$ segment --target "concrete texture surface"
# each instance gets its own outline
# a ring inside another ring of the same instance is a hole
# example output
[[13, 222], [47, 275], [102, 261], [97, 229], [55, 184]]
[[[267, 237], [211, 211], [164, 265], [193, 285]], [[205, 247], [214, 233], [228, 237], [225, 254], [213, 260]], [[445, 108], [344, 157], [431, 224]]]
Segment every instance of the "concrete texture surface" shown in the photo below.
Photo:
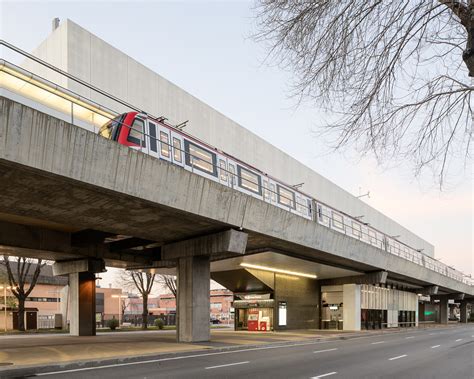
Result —
[[[241, 229], [248, 234], [247, 253], [270, 250], [337, 266], [363, 271], [387, 270], [391, 279], [400, 279], [418, 285], [438, 285], [442, 291], [474, 294], [474, 288], [422, 267], [416, 264], [336, 232], [310, 221], [167, 163], [128, 148], [5, 98], [0, 98], [0, 200], [7, 213], [2, 216], [4, 220], [35, 220], [36, 224], [58, 225], [67, 230], [93, 229], [138, 237], [155, 241], [161, 245], [234, 228]], [[98, 249], [79, 250], [65, 247], [62, 252], [67, 256], [105, 258], [109, 264], [125, 260], [123, 256]], [[3, 253], [12, 254], [12, 248], [21, 241], [13, 241], [9, 236], [0, 234]], [[43, 240], [35, 246], [23, 246], [37, 254]], [[54, 231], [67, 242], [67, 232]]]

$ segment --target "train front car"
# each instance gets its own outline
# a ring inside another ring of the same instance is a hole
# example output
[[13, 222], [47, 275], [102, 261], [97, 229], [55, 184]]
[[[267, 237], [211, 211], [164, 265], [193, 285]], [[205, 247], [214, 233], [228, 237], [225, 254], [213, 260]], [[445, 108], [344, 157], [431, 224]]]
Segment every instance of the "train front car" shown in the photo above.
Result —
[[110, 139], [126, 146], [140, 148], [144, 139], [143, 130], [144, 121], [140, 118], [137, 117], [138, 112], [128, 112], [117, 116], [113, 119], [109, 121], [101, 127], [98, 134], [108, 139]]

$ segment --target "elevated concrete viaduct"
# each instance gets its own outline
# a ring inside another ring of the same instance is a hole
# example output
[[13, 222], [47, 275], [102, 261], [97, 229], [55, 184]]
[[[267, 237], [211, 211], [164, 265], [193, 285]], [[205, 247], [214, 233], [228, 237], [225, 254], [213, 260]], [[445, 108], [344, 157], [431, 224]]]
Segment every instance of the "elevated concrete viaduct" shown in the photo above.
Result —
[[[197, 284], [199, 276], [209, 280], [209, 262], [243, 254], [255, 254], [270, 251], [347, 270], [355, 274], [386, 272], [382, 278], [389, 283], [401, 283], [415, 289], [437, 285], [440, 294], [461, 293], [473, 295], [474, 289], [468, 285], [346, 236], [239, 192], [154, 158], [102, 138], [92, 133], [6, 98], [0, 97], [0, 221], [0, 253], [40, 257], [60, 261], [83, 259], [103, 259], [107, 265], [119, 267], [138, 267], [147, 268], [177, 266], [180, 287], [184, 298], [179, 299], [179, 328], [187, 331], [179, 337], [183, 340], [203, 340], [209, 336], [194, 332], [197, 326], [208, 328], [208, 314], [205, 322], [201, 313], [193, 315], [193, 308], [184, 310], [190, 298], [208, 289]], [[242, 231], [242, 235], [233, 233], [235, 241], [226, 240], [221, 233], [229, 230]]]

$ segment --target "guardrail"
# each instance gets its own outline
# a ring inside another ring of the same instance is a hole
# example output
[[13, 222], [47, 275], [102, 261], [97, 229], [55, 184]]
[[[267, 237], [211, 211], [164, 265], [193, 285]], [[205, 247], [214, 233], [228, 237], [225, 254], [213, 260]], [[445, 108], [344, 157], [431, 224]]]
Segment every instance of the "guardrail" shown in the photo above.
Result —
[[[263, 199], [268, 194], [271, 203], [283, 208], [283, 204], [276, 204], [275, 198], [288, 199], [288, 211], [296, 213], [291, 205], [293, 201], [298, 208], [305, 209], [307, 214], [318, 223], [318, 216], [322, 219], [320, 223], [345, 234], [351, 238], [355, 238], [410, 261], [443, 275], [458, 281], [473, 286], [474, 282], [471, 277], [399, 241], [372, 227], [368, 228], [369, 224], [335, 209], [296, 189], [291, 190], [314, 200], [311, 205], [297, 203], [297, 199], [290, 198], [269, 188], [263, 188]], [[70, 112], [71, 124], [78, 121], [88, 122], [97, 127], [97, 120], [92, 116], [90, 121], [88, 114], [80, 116], [83, 110], [99, 116], [106, 120], [110, 120], [120, 113], [107, 106], [102, 105], [95, 101], [89, 99], [4, 60], [0, 60], [0, 72], [3, 67], [10, 69], [10, 75], [15, 70], [34, 86], [61, 98], [71, 105], [62, 111]], [[29, 59], [115, 102], [132, 110], [141, 112], [140, 108], [126, 102], [32, 55], [0, 39], [0, 44]], [[169, 142], [163, 141], [144, 132], [138, 132], [145, 138], [153, 138], [162, 146], [166, 146], [170, 152], [169, 162], [173, 163], [174, 152], [179, 151], [184, 157], [188, 157], [191, 164], [192, 171], [196, 170], [197, 162], [202, 161], [212, 165], [216, 172], [224, 172], [223, 179], [218, 175], [219, 182], [226, 182], [230, 179], [231, 187], [234, 188], [237, 174], [199, 157], [173, 145]], [[318, 213], [317, 206], [318, 202], [330, 210], [331, 214], [324, 212]], [[150, 154], [150, 144], [148, 143], [136, 149], [146, 153]], [[341, 220], [335, 220], [333, 211], [344, 216]], [[236, 159], [254, 172], [258, 170]], [[251, 184], [261, 185], [248, 179], [241, 179]], [[171, 127], [175, 126], [163, 121], [164, 125]], [[344, 218], [350, 219], [351, 225], [347, 224]], [[354, 227], [354, 225], [363, 225], [364, 227]], [[278, 183], [278, 179], [270, 178]], [[375, 231], [375, 235], [368, 230]], [[293, 186], [286, 185], [289, 189]], [[126, 125], [129, 129], [132, 126]], [[157, 119], [161, 118], [150, 116]]]

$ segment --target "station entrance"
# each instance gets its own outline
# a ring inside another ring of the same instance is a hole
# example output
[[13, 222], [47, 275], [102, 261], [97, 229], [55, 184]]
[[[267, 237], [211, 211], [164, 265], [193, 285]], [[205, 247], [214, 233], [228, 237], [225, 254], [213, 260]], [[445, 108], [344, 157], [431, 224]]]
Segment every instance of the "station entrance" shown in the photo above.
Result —
[[275, 302], [270, 293], [266, 294], [250, 294], [235, 294], [235, 299], [233, 303], [233, 306], [235, 310], [235, 330], [262, 331], [262, 332], [274, 330], [274, 306]]

